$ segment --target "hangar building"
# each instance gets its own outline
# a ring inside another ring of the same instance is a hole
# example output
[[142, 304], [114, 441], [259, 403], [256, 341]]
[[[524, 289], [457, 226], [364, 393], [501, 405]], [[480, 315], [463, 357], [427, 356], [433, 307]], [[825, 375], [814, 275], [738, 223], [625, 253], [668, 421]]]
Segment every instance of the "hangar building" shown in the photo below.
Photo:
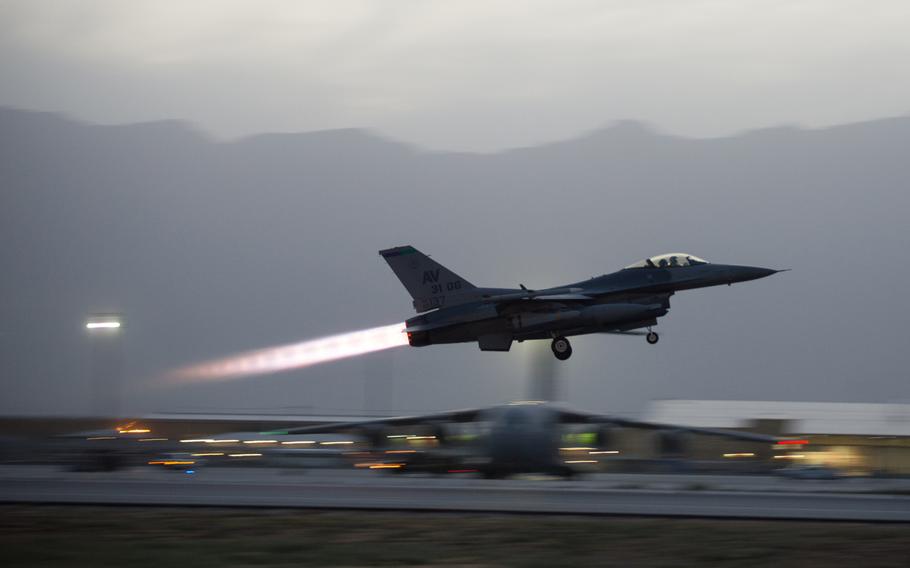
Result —
[[910, 403], [851, 403], [717, 400], [658, 400], [650, 403], [642, 417], [646, 421], [710, 428], [735, 429], [784, 436], [797, 440], [804, 439], [807, 444], [779, 448], [773, 457], [783, 462], [827, 465], [849, 473], [887, 475], [910, 475]]

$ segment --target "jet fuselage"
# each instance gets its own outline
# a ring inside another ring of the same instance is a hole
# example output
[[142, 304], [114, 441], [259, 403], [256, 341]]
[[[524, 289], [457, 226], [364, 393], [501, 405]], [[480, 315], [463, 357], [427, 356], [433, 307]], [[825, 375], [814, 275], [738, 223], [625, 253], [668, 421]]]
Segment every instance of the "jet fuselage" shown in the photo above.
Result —
[[669, 297], [679, 291], [749, 281], [769, 276], [779, 271], [760, 267], [714, 264], [684, 253], [674, 253], [652, 257], [613, 273], [557, 287], [541, 290], [477, 287], [412, 247], [408, 246], [379, 251], [414, 298], [414, 308], [422, 314], [407, 320], [405, 329], [410, 345], [417, 347], [445, 343], [477, 342], [482, 351], [509, 351], [513, 340], [552, 339], [553, 353], [561, 360], [571, 356], [571, 347], [566, 337], [594, 333], [629, 333], [646, 327], [648, 343], [655, 344], [659, 336], [650, 329], [670, 308]]

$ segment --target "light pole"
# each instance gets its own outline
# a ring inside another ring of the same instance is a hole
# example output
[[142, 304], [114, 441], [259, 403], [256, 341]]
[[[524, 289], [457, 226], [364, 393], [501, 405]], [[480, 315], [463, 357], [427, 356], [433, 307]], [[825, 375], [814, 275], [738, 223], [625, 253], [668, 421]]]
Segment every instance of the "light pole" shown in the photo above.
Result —
[[389, 411], [396, 407], [393, 394], [395, 374], [394, 358], [395, 354], [391, 351], [377, 353], [364, 358], [364, 382], [363, 411], [367, 414], [380, 415]]
[[91, 342], [91, 352], [92, 394], [91, 409], [94, 416], [100, 418], [118, 419], [120, 412], [122, 356], [121, 337], [123, 330], [123, 321], [120, 314], [111, 313], [91, 314], [86, 320], [84, 325]]
[[528, 373], [528, 397], [532, 400], [556, 401], [565, 399], [565, 394], [562, 390], [559, 379], [560, 369], [563, 365], [558, 365], [550, 350], [549, 346], [544, 342], [530, 342], [530, 369]]

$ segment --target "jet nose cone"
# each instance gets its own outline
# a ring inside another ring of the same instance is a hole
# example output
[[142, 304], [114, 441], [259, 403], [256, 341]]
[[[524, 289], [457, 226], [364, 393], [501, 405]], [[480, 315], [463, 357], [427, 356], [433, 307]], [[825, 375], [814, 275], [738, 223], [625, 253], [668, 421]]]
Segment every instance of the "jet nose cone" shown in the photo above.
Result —
[[735, 268], [733, 271], [734, 281], [741, 282], [763, 278], [774, 274], [781, 271], [761, 267], [741, 266]]

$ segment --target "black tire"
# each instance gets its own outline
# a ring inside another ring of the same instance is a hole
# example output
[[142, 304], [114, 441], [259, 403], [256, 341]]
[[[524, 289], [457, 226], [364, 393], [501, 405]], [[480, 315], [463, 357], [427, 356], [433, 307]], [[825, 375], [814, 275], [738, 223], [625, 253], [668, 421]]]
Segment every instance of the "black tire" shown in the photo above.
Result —
[[655, 332], [649, 332], [646, 336], [646, 340], [649, 344], [653, 345], [659, 342], [659, 335]]
[[564, 337], [557, 337], [552, 340], [551, 349], [557, 359], [562, 361], [566, 360], [571, 356], [573, 351], [570, 343], [568, 339]]

